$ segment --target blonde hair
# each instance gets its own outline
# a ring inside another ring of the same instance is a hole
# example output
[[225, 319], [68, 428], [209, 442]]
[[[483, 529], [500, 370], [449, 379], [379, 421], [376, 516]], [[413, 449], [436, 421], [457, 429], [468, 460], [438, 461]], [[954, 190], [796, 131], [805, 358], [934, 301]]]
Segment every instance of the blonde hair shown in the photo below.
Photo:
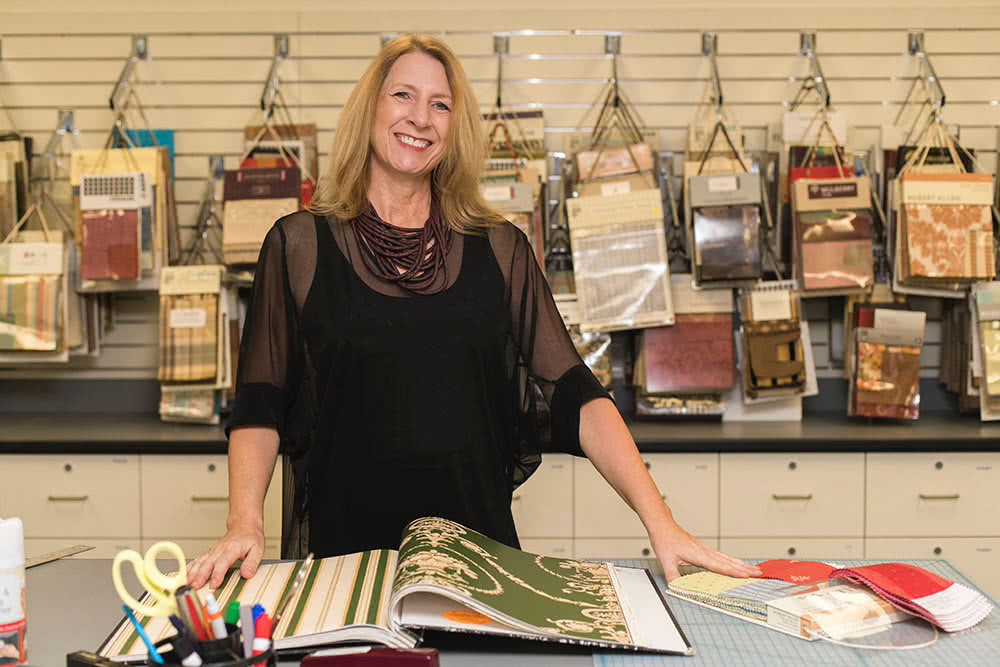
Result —
[[488, 152], [478, 103], [459, 60], [447, 45], [438, 38], [427, 35], [404, 35], [386, 44], [371, 63], [354, 88], [339, 118], [332, 145], [328, 170], [319, 181], [309, 207], [311, 211], [346, 221], [356, 218], [368, 204], [369, 164], [371, 157], [371, 127], [382, 86], [392, 66], [401, 55], [413, 52], [426, 53], [443, 64], [452, 94], [452, 109], [445, 153], [431, 173], [431, 184], [440, 204], [444, 220], [453, 229], [462, 233], [480, 231], [504, 219], [485, 202], [479, 188], [479, 179]]

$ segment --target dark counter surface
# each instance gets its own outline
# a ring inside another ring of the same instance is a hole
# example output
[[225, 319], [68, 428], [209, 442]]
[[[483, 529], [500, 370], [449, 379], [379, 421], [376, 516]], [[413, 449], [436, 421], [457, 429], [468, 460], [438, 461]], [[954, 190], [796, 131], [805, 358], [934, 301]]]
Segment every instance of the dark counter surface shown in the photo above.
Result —
[[[802, 422], [745, 422], [741, 423], [629, 421], [629, 427], [640, 449], [647, 452], [927, 451], [1000, 451], [1000, 423], [981, 423], [978, 419], [941, 414], [928, 414], [913, 422], [872, 422], [855, 420], [839, 415], [807, 415]], [[72, 453], [219, 454], [228, 451], [223, 427], [162, 422], [154, 415], [50, 414], [0, 415], [0, 453]]]

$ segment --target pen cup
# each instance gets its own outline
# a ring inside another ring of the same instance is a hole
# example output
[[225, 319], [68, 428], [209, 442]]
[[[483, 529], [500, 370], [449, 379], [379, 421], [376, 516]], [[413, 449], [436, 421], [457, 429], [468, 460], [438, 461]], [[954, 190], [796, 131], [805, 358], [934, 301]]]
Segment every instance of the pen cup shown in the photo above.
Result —
[[[273, 649], [273, 642], [268, 650], [256, 656], [243, 657], [242, 635], [239, 627], [232, 624], [226, 624], [227, 635], [225, 638], [199, 641], [195, 649], [201, 658], [205, 667], [245, 667], [271, 665], [275, 665], [275, 653]], [[160, 656], [166, 666], [182, 665], [180, 657], [172, 648], [168, 651], [161, 652]], [[156, 643], [157, 648], [170, 644], [173, 637], [168, 637]], [[155, 662], [147, 661], [146, 665], [155, 666]]]

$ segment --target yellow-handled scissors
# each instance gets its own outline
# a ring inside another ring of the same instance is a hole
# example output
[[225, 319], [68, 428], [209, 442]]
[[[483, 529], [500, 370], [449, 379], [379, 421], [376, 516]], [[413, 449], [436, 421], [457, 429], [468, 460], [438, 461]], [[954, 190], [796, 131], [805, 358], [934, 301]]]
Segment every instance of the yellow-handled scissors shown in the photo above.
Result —
[[[144, 557], [134, 550], [122, 550], [115, 556], [112, 567], [112, 578], [116, 590], [123, 602], [135, 611], [146, 616], [167, 616], [177, 613], [177, 605], [173, 595], [177, 588], [187, 583], [185, 557], [180, 547], [173, 542], [163, 541], [154, 544], [147, 550]], [[125, 562], [131, 563], [139, 582], [146, 590], [154, 602], [150, 605], [141, 603], [130, 595], [123, 584], [121, 576], [121, 568]], [[161, 553], [173, 558], [178, 562], [177, 573], [170, 576], [163, 574], [159, 569], [156, 562]]]

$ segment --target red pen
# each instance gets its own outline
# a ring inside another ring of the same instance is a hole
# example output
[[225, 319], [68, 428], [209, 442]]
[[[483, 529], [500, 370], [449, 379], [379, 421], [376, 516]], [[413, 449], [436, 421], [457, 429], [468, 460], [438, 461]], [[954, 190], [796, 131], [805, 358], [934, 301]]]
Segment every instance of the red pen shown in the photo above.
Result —
[[252, 646], [252, 655], [256, 656], [266, 651], [270, 646], [270, 637], [272, 625], [270, 617], [266, 613], [262, 613], [256, 620], [254, 631], [254, 638]]

